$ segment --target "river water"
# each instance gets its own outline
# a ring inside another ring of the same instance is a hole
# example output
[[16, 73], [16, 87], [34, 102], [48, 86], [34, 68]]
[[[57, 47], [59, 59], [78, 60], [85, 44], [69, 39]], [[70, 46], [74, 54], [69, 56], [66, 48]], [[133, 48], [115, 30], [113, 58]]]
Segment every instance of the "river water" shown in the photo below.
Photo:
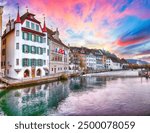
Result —
[[60, 81], [36, 86], [28, 87], [6, 91], [4, 90], [0, 90], [0, 115], [19, 116], [24, 116], [57, 115], [62, 115], [60, 116], [69, 115], [74, 115], [72, 116], [81, 115], [88, 115], [92, 116], [99, 115], [97, 116], [110, 115], [150, 115], [150, 79], [142, 78], [128, 78], [106, 77], [81, 77], [79, 78], [74, 78], [64, 82]]

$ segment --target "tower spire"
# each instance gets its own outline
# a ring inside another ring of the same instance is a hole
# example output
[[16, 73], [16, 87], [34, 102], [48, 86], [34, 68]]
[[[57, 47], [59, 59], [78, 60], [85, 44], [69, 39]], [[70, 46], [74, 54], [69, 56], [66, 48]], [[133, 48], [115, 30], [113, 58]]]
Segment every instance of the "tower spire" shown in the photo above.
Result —
[[44, 21], [43, 32], [47, 32], [45, 21], [45, 15], [44, 17]]
[[16, 23], [21, 23], [21, 21], [19, 11], [19, 6], [18, 4], [18, 9], [17, 18], [15, 22]]

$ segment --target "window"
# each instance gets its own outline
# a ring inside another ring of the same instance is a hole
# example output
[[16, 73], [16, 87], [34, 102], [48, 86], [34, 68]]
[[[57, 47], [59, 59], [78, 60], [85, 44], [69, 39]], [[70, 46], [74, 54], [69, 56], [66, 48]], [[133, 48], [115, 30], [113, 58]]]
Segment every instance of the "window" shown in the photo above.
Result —
[[31, 66], [36, 66], [36, 60], [35, 59], [31, 59]]
[[29, 53], [29, 50], [27, 45], [24, 45], [25, 49], [24, 47], [25, 51], [25, 53]]
[[36, 30], [39, 31], [39, 25], [36, 25]]
[[7, 44], [6, 43], [6, 38], [3, 42], [3, 45]]
[[7, 69], [7, 74], [9, 74], [9, 69]]
[[32, 33], [31, 36], [32, 34], [32, 39], [31, 37], [32, 41], [35, 41], [35, 37]]
[[23, 60], [23, 66], [29, 66], [29, 59], [25, 58]]
[[29, 39], [30, 40], [32, 41], [32, 33], [28, 33]]
[[43, 43], [46, 43], [46, 38], [43, 38]]
[[46, 48], [43, 48], [43, 53], [46, 53]]
[[32, 46], [31, 49], [31, 53], [36, 53], [36, 47]]
[[16, 65], [19, 65], [19, 59], [16, 59]]
[[43, 54], [43, 48], [40, 48], [40, 54]]
[[47, 50], [47, 56], [49, 56], [49, 50]]
[[36, 39], [36, 41], [39, 42], [39, 36], [37, 34]]
[[26, 27], [29, 28], [30, 28], [30, 22], [28, 21], [26, 21]]
[[52, 70], [53, 72], [53, 67]]
[[23, 31], [22, 37], [24, 40], [28, 40], [29, 38], [29, 34], [24, 32]]
[[31, 23], [31, 28], [34, 29], [35, 27], [34, 23]]
[[46, 60], [44, 60], [44, 65], [46, 65]]
[[16, 36], [19, 36], [19, 30], [16, 30]]
[[19, 43], [16, 43], [16, 49], [19, 49]]
[[43, 43], [43, 39], [44, 38], [40, 37], [40, 43]]
[[41, 48], [37, 47], [36, 49], [36, 53], [39, 54], [40, 54], [39, 49]]
[[6, 51], [4, 48], [2, 51], [2, 55], [5, 55]]

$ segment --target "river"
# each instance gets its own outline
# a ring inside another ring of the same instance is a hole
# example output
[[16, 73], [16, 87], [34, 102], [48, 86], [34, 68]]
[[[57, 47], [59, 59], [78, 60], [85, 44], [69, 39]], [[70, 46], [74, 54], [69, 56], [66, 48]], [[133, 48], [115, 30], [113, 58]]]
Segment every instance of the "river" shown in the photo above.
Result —
[[104, 77], [81, 77], [77, 78], [73, 78], [63, 82], [59, 81], [51, 83], [39, 85], [35, 86], [9, 90], [9, 91], [4, 90], [0, 90], [0, 115], [17, 116], [47, 116], [51, 115], [64, 116], [71, 115], [75, 116], [86, 115], [94, 116], [113, 115], [150, 115], [150, 80], [145, 78], [140, 78], [138, 77], [134, 78]]

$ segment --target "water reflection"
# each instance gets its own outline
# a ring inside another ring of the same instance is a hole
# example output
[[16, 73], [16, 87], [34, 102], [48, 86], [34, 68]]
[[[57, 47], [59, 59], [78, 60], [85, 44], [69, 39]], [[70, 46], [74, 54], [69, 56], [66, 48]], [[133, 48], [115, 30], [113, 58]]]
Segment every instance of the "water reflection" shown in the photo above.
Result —
[[8, 91], [0, 91], [0, 115], [19, 115], [27, 116], [32, 115], [30, 116], [39, 115], [150, 115], [150, 89], [149, 87], [150, 83], [148, 79], [142, 78], [128, 78], [106, 77], [80, 77], [78, 78], [74, 78], [69, 80], [65, 82], [56, 82], [20, 89]]
[[41, 85], [17, 90], [13, 90], [8, 93], [0, 99], [0, 106], [6, 115], [22, 115], [26, 116], [33, 115], [31, 116], [38, 115], [49, 115], [46, 113], [49, 113], [54, 110], [56, 110], [59, 103], [60, 102], [68, 96], [69, 92], [69, 82], [63, 82], [65, 83], [57, 82], [53, 82], [55, 83], [45, 84]]

